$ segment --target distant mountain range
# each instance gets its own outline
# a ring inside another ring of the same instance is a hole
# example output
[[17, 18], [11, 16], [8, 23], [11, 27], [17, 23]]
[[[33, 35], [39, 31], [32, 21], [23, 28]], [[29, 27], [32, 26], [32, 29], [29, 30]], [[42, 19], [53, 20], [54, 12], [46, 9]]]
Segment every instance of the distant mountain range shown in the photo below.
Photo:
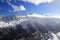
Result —
[[[49, 36], [49, 38], [48, 38], [49, 40], [55, 40], [55, 35], [58, 40], [58, 37], [60, 37], [58, 32], [60, 32], [60, 18], [59, 17], [55, 17], [55, 16], [45, 16], [45, 15], [40, 15], [40, 14], [26, 14], [26, 15], [9, 15], [9, 16], [0, 16], [0, 28], [2, 28], [2, 29], [0, 29], [1, 30], [3, 31], [3, 33], [7, 30], [8, 32], [10, 32], [11, 31], [12, 34], [14, 33], [14, 34], [16, 33], [19, 34], [22, 33], [26, 37], [28, 33], [29, 35], [33, 33], [38, 32], [38, 33], [47, 33], [48, 35], [47, 34], [45, 38], [43, 38], [41, 40], [45, 40], [47, 36], [48, 37]], [[51, 35], [53, 39], [51, 39]], [[5, 28], [7, 28], [6, 30]], [[4, 29], [5, 31], [3, 31]], [[10, 31], [8, 31], [9, 29]], [[11, 28], [12, 27], [12, 29]], [[14, 32], [12, 33], [12, 32]], [[11, 29], [11, 30], [10, 29]], [[12, 30], [12, 31], [11, 30]], [[4, 34], [5, 35], [5, 34]], [[15, 35], [16, 36], [16, 35]], [[50, 38], [50, 39], [49, 38]]]
[[0, 27], [4, 27], [13, 26], [17, 26], [15, 25], [20, 24], [24, 27], [22, 28], [27, 28], [27, 25], [30, 24], [35, 28], [36, 28], [36, 30], [40, 28], [41, 29], [43, 29], [41, 30], [45, 29], [58, 32], [59, 30], [60, 32], [60, 18], [48, 16], [37, 14], [29, 14], [31, 15], [27, 14], [25, 15], [15, 15], [3, 16], [0, 17]]

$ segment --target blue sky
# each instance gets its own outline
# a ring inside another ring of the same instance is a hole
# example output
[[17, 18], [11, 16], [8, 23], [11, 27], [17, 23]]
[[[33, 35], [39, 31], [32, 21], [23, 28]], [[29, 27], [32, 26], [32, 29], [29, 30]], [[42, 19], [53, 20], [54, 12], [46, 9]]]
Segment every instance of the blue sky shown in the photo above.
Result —
[[60, 0], [42, 0], [44, 1], [40, 0], [14, 0], [16, 1], [12, 0], [0, 0], [0, 15], [5, 15], [18, 14], [24, 14], [28, 13], [26, 14], [30, 13], [28, 14], [36, 13], [46, 15], [60, 15]]

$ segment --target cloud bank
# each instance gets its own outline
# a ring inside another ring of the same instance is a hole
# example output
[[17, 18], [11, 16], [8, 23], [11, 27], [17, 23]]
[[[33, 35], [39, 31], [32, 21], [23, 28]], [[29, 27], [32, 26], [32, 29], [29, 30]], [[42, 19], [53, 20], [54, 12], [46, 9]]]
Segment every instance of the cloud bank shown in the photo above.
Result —
[[34, 3], [32, 4], [38, 5], [42, 3], [50, 3], [54, 1], [52, 0], [22, 0], [25, 2]]

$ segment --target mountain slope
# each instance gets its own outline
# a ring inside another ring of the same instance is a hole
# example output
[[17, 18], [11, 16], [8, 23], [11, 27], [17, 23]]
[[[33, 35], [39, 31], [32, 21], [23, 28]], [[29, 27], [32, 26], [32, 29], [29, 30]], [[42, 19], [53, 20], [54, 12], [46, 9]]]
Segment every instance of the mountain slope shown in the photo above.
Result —
[[[41, 38], [41, 40], [46, 40], [47, 39], [47, 40], [59, 40], [60, 36], [59, 36], [59, 32], [60, 32], [60, 18], [57, 18], [57, 17], [51, 17], [51, 16], [43, 16], [43, 15], [39, 15], [39, 14], [32, 14], [32, 15], [27, 14], [27, 15], [10, 15], [10, 16], [3, 16], [0, 18], [0, 27], [1, 29], [0, 29], [0, 34], [2, 32], [2, 35], [0, 36], [0, 39], [4, 39], [6, 34], [8, 37], [7, 36], [8, 40], [10, 39], [10, 40], [12, 40], [12, 38], [16, 38], [17, 37], [17, 38], [20, 38], [23, 37], [23, 36], [27, 38], [27, 37], [32, 37], [32, 36], [37, 38], [40, 39]], [[11, 38], [9, 38], [10, 36]], [[9, 36], [9, 35], [11, 35]], [[14, 35], [13, 35], [14, 34]], [[41, 36], [42, 36], [42, 37]], [[55, 39], [56, 38], [56, 39]]]
[[[5, 16], [0, 19], [1, 20], [0, 23], [0, 27], [4, 27], [13, 26], [17, 26], [15, 25], [20, 24], [24, 27], [22, 28], [27, 28], [27, 25], [30, 24], [34, 27], [36, 27], [36, 31], [37, 29], [37, 28], [41, 26], [43, 26], [41, 27], [46, 29], [47, 27], [47, 30], [55, 31], [59, 32], [57, 31], [60, 31], [60, 24], [59, 26], [60, 22], [60, 18], [50, 17], [37, 14], [27, 15], [29, 14], [26, 15], [18, 15], [14, 16], [16, 15]], [[42, 29], [42, 30], [43, 30], [44, 29]], [[38, 26], [38, 27], [37, 27], [37, 26]]]

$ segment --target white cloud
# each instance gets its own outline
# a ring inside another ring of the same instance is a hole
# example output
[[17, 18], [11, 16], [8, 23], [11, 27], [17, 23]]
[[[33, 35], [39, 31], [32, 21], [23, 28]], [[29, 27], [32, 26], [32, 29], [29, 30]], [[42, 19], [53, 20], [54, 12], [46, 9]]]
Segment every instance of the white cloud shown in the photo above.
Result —
[[6, 2], [12, 7], [14, 12], [19, 11], [25, 11], [26, 9], [23, 5], [17, 6], [12, 4], [8, 1]]
[[23, 0], [24, 2], [28, 2], [32, 3], [36, 5], [43, 3], [49, 3], [54, 1], [52, 0]]
[[30, 15], [28, 13], [27, 16], [30, 17], [39, 17], [37, 18], [41, 17], [44, 18], [48, 16], [37, 14], [39, 13], [34, 13]]
[[25, 11], [26, 10], [24, 6], [22, 5], [18, 6], [13, 6], [14, 11], [13, 9], [14, 13], [16, 11]]

